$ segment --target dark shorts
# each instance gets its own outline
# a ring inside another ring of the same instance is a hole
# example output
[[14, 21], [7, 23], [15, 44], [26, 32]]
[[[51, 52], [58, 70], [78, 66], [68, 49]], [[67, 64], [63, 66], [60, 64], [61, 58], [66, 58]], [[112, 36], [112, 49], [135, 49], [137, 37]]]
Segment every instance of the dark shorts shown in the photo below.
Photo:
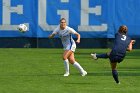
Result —
[[123, 61], [124, 57], [119, 56], [115, 55], [114, 57], [114, 55], [110, 55], [110, 57], [109, 58], [111, 63], [118, 62], [119, 63]]

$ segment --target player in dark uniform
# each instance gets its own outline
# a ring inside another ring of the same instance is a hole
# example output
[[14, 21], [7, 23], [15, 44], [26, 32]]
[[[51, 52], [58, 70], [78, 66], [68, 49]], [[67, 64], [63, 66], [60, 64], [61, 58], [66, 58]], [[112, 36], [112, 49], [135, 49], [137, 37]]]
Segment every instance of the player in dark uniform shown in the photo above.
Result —
[[112, 75], [117, 84], [120, 84], [118, 77], [117, 67], [117, 63], [118, 63], [122, 62], [126, 54], [126, 51], [131, 51], [132, 49], [132, 43], [133, 45], [135, 41], [133, 40], [131, 40], [131, 39], [127, 34], [128, 29], [127, 28], [125, 25], [124, 25], [120, 26], [120, 27], [118, 31], [119, 32], [115, 34], [115, 38], [114, 45], [111, 51], [111, 52], [103, 54], [98, 54], [94, 53], [96, 54], [91, 54], [91, 55], [95, 60], [99, 58], [109, 58], [110, 60], [110, 62], [112, 70]]

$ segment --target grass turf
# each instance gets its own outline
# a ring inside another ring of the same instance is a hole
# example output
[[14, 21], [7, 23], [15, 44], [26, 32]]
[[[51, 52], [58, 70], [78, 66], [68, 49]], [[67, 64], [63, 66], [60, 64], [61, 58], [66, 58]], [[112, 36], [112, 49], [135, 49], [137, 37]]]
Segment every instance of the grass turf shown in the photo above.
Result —
[[80, 76], [79, 72], [71, 65], [70, 66], [70, 71], [71, 73], [69, 77], [63, 77], [64, 69], [63, 64], [63, 60], [61, 59], [63, 51], [62, 49], [30, 49], [22, 48], [24, 49], [17, 48], [19, 49], [7, 48], [1, 48], [0, 51], [0, 93], [139, 93], [140, 91], [140, 62], [139, 64], [140, 56], [140, 50], [134, 50], [131, 52], [127, 53], [127, 55], [124, 61], [118, 65], [119, 78], [121, 83], [120, 85], [117, 85], [112, 78], [110, 65], [108, 61], [110, 60], [106, 59], [99, 59], [95, 61], [95, 60], [91, 59], [90, 54], [91, 52], [102, 53], [109, 51], [109, 49], [77, 49], [76, 53], [75, 54], [76, 59], [84, 68], [88, 73], [88, 75], [84, 77]]

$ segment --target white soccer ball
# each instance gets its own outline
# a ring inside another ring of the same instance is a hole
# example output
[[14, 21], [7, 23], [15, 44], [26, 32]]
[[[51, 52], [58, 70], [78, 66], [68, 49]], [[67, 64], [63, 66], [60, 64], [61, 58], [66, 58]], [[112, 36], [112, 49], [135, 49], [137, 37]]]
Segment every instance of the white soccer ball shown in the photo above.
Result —
[[26, 25], [25, 24], [21, 24], [17, 26], [19, 27], [17, 29], [21, 32], [23, 33], [27, 31], [28, 29]]

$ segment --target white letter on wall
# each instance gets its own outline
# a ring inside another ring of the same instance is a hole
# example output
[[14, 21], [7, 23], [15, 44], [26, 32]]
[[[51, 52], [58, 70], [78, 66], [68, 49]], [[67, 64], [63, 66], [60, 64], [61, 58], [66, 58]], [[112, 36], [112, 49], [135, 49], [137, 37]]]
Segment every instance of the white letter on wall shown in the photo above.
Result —
[[[45, 31], [52, 31], [58, 26], [56, 25], [49, 25], [46, 20], [47, 20], [47, 10], [46, 12], [47, 8], [47, 0], [39, 0], [38, 5], [39, 3], [38, 7], [39, 5], [39, 16], [38, 21], [41, 28]], [[67, 10], [57, 10], [57, 14], [61, 16], [62, 17], [60, 18], [65, 17], [68, 22], [69, 20], [69, 11]], [[62, 3], [67, 3], [70, 1], [68, 0], [61, 0]]]
[[101, 15], [101, 6], [97, 6], [94, 8], [89, 8], [89, 0], [81, 0], [81, 24], [82, 25], [78, 26], [78, 31], [107, 31], [107, 24], [101, 24], [101, 26], [93, 26], [95, 25], [89, 26], [89, 13], [91, 13], [97, 15]]
[[[65, 18], [67, 22], [67, 25], [69, 25], [69, 10], [57, 10], [57, 14], [61, 16], [61, 18]], [[69, 3], [69, 0], [61, 0], [62, 3]]]
[[[11, 25], [11, 13], [16, 12], [18, 14], [23, 14], [23, 5], [19, 5], [16, 7], [11, 7], [11, 0], [3, 0], [2, 5], [3, 10], [2, 15], [3, 13], [2, 18], [2, 25], [0, 25], [0, 30], [17, 30], [17, 26], [19, 25]], [[28, 23], [27, 25], [29, 25]]]

